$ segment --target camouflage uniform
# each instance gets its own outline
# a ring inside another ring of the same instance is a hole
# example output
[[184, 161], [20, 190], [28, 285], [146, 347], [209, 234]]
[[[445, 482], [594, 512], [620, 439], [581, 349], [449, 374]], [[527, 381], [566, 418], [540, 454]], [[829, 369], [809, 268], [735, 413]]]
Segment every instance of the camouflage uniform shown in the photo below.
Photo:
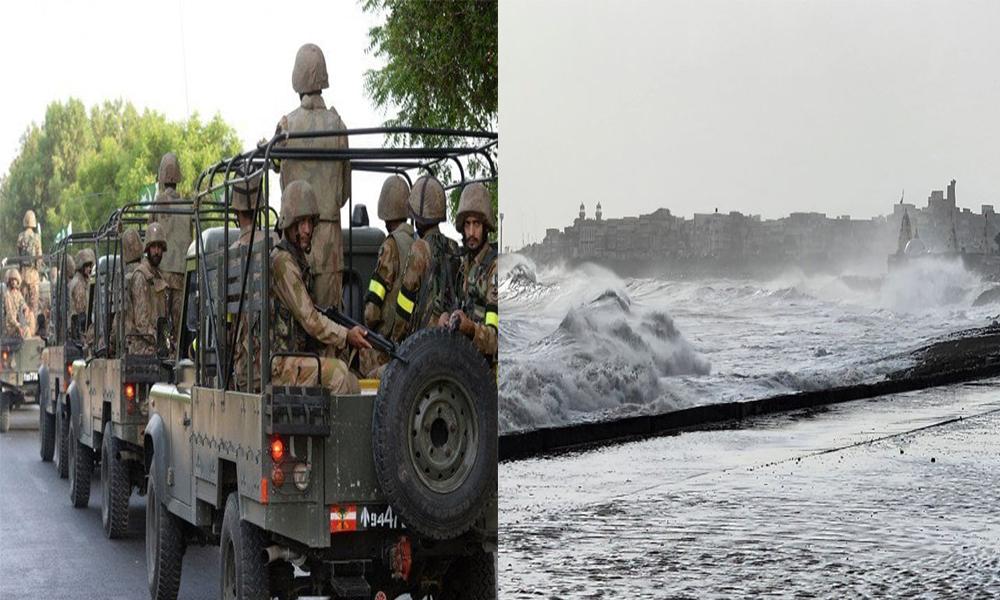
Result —
[[[251, 314], [245, 310], [239, 320], [239, 335], [234, 348], [235, 355], [233, 360], [235, 389], [243, 391], [259, 392], [261, 367], [260, 362], [261, 351], [260, 344], [260, 315], [255, 312]], [[252, 210], [260, 184], [260, 176], [242, 185], [234, 185], [230, 201], [232, 210], [243, 211]], [[255, 246], [264, 238], [262, 229], [253, 230], [252, 225], [241, 225], [239, 238], [230, 247], [230, 258], [236, 255], [232, 252], [250, 245], [252, 235]], [[250, 355], [255, 357], [254, 364], [250, 370], [253, 380], [253, 387], [248, 389], [248, 364]], [[273, 230], [270, 234], [272, 248], [280, 242]], [[251, 287], [248, 283], [247, 294], [251, 294]]]
[[89, 276], [84, 275], [83, 271], [87, 264], [93, 265], [95, 261], [93, 251], [89, 249], [84, 249], [77, 253], [76, 263], [77, 269], [69, 286], [70, 307], [69, 314], [70, 324], [72, 324], [73, 317], [76, 316], [80, 322], [81, 331], [87, 318], [90, 281]]
[[147, 257], [143, 257], [140, 263], [127, 278], [128, 299], [125, 323], [126, 346], [130, 354], [152, 355], [156, 353], [156, 326], [159, 316], [167, 316], [167, 285], [159, 269], [151, 265]]
[[23, 223], [25, 229], [19, 234], [16, 244], [17, 254], [21, 257], [34, 257], [32, 261], [23, 263], [21, 267], [22, 286], [22, 292], [24, 299], [33, 312], [37, 314], [39, 310], [39, 270], [44, 268], [40, 235], [36, 232], [37, 222], [34, 212], [30, 210], [25, 213]]
[[9, 268], [6, 279], [6, 290], [3, 297], [4, 307], [4, 337], [14, 337], [25, 338], [32, 337], [35, 319], [33, 312], [26, 302], [21, 292], [22, 281], [19, 274], [15, 268]]
[[[150, 212], [149, 223], [159, 223], [163, 228], [167, 243], [167, 249], [163, 256], [160, 266], [161, 275], [168, 287], [168, 302], [173, 333], [176, 334], [180, 323], [183, 300], [184, 277], [186, 266], [186, 252], [193, 238], [191, 230], [193, 218], [189, 215]], [[161, 160], [158, 177], [161, 188], [153, 203], [152, 211], [157, 203], [170, 202], [179, 202], [183, 200], [175, 188], [166, 185], [175, 185], [180, 182], [181, 176], [176, 156], [172, 153], [166, 153]], [[176, 205], [175, 208], [183, 208]]]
[[[281, 162], [280, 179], [282, 190], [292, 181], [301, 180], [308, 182], [316, 195], [319, 205], [319, 221], [312, 236], [312, 250], [307, 258], [315, 280], [314, 294], [319, 305], [338, 308], [342, 307], [343, 245], [339, 211], [351, 196], [351, 169], [348, 161], [318, 161], [285, 159]], [[325, 130], [330, 131], [345, 130], [346, 126], [334, 107], [327, 108], [320, 91], [329, 87], [325, 59], [320, 49], [312, 44], [304, 44], [297, 53], [292, 77], [293, 89], [301, 95], [300, 106], [282, 118], [277, 127], [277, 133]], [[349, 144], [347, 136], [291, 140], [278, 144], [279, 147], [298, 148], [347, 149]]]
[[[115, 311], [112, 322], [111, 350], [112, 356], [117, 355], [117, 340], [120, 320], [129, 318], [128, 312], [131, 300], [130, 277], [137, 268], [142, 257], [143, 245], [141, 237], [136, 229], [127, 229], [122, 236], [122, 246], [125, 263], [124, 268], [123, 296], [119, 296], [119, 288], [117, 284], [118, 270], [113, 277], [114, 285]], [[123, 334], [127, 336], [129, 332], [127, 326]], [[128, 348], [127, 340], [124, 347]]]
[[488, 242], [488, 234], [494, 228], [489, 190], [482, 183], [474, 183], [465, 187], [461, 197], [456, 217], [456, 227], [459, 232], [463, 232], [467, 215], [476, 214], [483, 220], [483, 238], [480, 249], [476, 253], [466, 252], [462, 259], [459, 271], [460, 304], [465, 313], [474, 324], [474, 331], [470, 337], [477, 349], [495, 364], [497, 360], [498, 346], [498, 328], [499, 324], [497, 282], [497, 252]]
[[416, 330], [436, 325], [440, 315], [454, 308], [456, 260], [459, 251], [456, 242], [443, 235], [436, 224], [445, 219], [445, 202], [443, 186], [433, 177], [421, 177], [414, 185], [409, 198], [410, 210], [415, 220], [426, 227], [412, 246], [403, 271], [399, 292], [396, 299], [397, 315], [392, 327], [392, 340], [399, 342]]
[[475, 331], [472, 340], [477, 349], [495, 363], [498, 351], [498, 328], [499, 322], [497, 284], [497, 253], [490, 244], [484, 241], [482, 247], [474, 256], [467, 254], [463, 257], [459, 272], [459, 285], [461, 296], [461, 304], [468, 317], [475, 323]]
[[[330, 356], [334, 353], [347, 347], [347, 330], [319, 313], [309, 291], [312, 277], [305, 256], [285, 238], [273, 249], [271, 255], [271, 352], [314, 352], [321, 349], [322, 380], [318, 383], [338, 394], [359, 393], [359, 382], [343, 361]], [[317, 385], [316, 359], [303, 357], [278, 357], [273, 361], [272, 382], [276, 385]], [[299, 219], [291, 207], [304, 198], [303, 204], [315, 206], [315, 198], [307, 182], [293, 182], [284, 190], [282, 200], [282, 214], [278, 226], [285, 231]], [[310, 208], [304, 211], [306, 215], [316, 215]], [[316, 348], [312, 342], [317, 342], [326, 348]], [[290, 212], [286, 217], [286, 202]]]
[[[391, 335], [396, 316], [396, 301], [402, 281], [402, 273], [414, 242], [414, 231], [412, 225], [404, 222], [399, 224], [391, 231], [380, 247], [376, 269], [368, 288], [364, 313], [365, 326], [387, 337]], [[407, 201], [409, 192], [407, 181], [398, 176], [392, 176], [384, 183], [378, 206], [378, 216], [386, 223], [405, 220], [408, 215]], [[361, 371], [369, 377], [376, 377], [378, 369], [389, 361], [388, 355], [374, 349], [361, 350]]]
[[[159, 317], [166, 317], [168, 313], [168, 285], [162, 276], [161, 270], [150, 263], [148, 256], [143, 256], [140, 263], [126, 276], [126, 288], [127, 292], [125, 326], [125, 337], [128, 354], [155, 355], [157, 350], [156, 345], [157, 324]], [[155, 243], [164, 244], [169, 248], [165, 241], [165, 235], [159, 228], [158, 224], [153, 224], [147, 231], [145, 249]]]

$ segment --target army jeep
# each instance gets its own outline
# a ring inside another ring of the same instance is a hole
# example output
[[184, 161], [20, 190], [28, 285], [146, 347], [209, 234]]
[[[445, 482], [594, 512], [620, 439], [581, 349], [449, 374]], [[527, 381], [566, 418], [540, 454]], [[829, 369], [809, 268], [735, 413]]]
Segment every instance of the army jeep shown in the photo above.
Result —
[[[145, 226], [147, 214], [145, 205], [130, 204], [114, 212], [94, 238], [100, 254], [93, 275], [89, 302], [90, 344], [88, 357], [74, 360], [71, 383], [67, 391], [69, 433], [68, 437], [69, 495], [74, 508], [86, 507], [89, 501], [93, 468], [100, 467], [102, 496], [101, 509], [102, 525], [107, 537], [113, 539], [123, 537], [128, 528], [128, 502], [133, 490], [145, 493], [146, 475], [143, 445], [148, 413], [146, 400], [150, 386], [155, 382], [170, 381], [172, 376], [165, 345], [170, 336], [169, 323], [165, 318], [157, 340], [164, 349], [160, 354], [135, 354], [129, 352], [125, 330], [126, 267], [123, 260], [122, 233], [127, 226], [138, 228]], [[157, 211], [191, 215], [190, 202], [170, 202], [167, 208], [158, 207]]]
[[[38, 402], [38, 371], [44, 340], [36, 336], [23, 339], [19, 336], [2, 330], [6, 303], [0, 301], [0, 433], [6, 433], [9, 428], [10, 413], [22, 404]], [[6, 281], [0, 284], [0, 300], [7, 292]], [[10, 260], [4, 260], [3, 264], [16, 264], [17, 258]]]
[[[380, 381], [361, 381], [361, 394], [337, 395], [318, 385], [290, 386], [272, 382], [270, 364], [281, 355], [319, 360], [319, 353], [290, 354], [271, 351], [270, 251], [276, 241], [268, 234], [276, 221], [265, 205], [271, 169], [277, 159], [350, 160], [354, 172], [399, 173], [448, 161], [459, 163], [483, 149], [470, 143], [454, 148], [311, 150], [307, 153], [275, 147], [296, 134], [283, 134], [256, 149], [215, 166], [202, 174], [199, 214], [213, 195], [260, 175], [263, 179], [255, 213], [261, 227], [250, 244], [234, 247], [235, 234], [223, 228], [205, 229], [197, 213], [198, 235], [189, 252], [183, 324], [175, 382], [152, 385], [149, 395], [150, 416], [144, 444], [149, 475], [146, 521], [146, 559], [151, 598], [177, 598], [184, 548], [191, 543], [220, 544], [221, 597], [228, 599], [321, 597], [383, 599], [410, 593], [412, 597], [495, 599], [495, 556], [497, 545], [497, 391], [489, 365], [465, 337], [442, 328], [411, 335], [400, 347], [381, 346], [394, 356]], [[345, 235], [344, 324], [358, 321], [363, 313], [358, 288], [370, 279], [383, 234], [367, 226], [364, 210], [357, 210]], [[258, 351], [238, 378], [232, 352], [245, 326]], [[464, 139], [491, 143], [496, 134], [471, 134]], [[349, 131], [299, 134], [304, 137], [353, 134]]]
[[44, 347], [38, 372], [39, 388], [39, 440], [41, 461], [48, 462], [55, 458], [57, 470], [61, 478], [68, 477], [68, 415], [69, 405], [64, 396], [72, 379], [73, 362], [83, 357], [83, 347], [80, 340], [70, 332], [68, 280], [67, 273], [73, 263], [66, 258], [84, 245], [94, 245], [93, 233], [80, 232], [61, 239], [49, 257], [48, 263], [58, 268], [57, 281], [50, 281], [51, 296], [50, 313]]

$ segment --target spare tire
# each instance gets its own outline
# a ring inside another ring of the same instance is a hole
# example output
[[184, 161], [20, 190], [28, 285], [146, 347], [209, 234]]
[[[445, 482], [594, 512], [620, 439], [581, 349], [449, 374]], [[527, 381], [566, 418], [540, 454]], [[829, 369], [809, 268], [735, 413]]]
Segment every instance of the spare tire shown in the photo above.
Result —
[[373, 410], [373, 450], [376, 475], [383, 492], [406, 526], [419, 534], [432, 539], [447, 539], [459, 536], [471, 528], [497, 491], [497, 390], [495, 378], [486, 360], [465, 337], [442, 328], [430, 328], [418, 332], [404, 341], [398, 352], [407, 361], [392, 360], [385, 370]]

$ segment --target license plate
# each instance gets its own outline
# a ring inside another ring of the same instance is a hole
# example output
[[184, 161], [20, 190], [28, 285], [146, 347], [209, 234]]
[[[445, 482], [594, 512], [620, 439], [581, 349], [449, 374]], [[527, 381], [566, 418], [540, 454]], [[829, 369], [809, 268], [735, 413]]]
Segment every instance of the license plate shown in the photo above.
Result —
[[28, 372], [24, 374], [23, 379], [24, 382], [38, 382], [38, 376], [37, 372]]
[[398, 516], [390, 506], [383, 506], [376, 505], [372, 506], [362, 506], [358, 518], [358, 529], [399, 529], [405, 527], [400, 521]]

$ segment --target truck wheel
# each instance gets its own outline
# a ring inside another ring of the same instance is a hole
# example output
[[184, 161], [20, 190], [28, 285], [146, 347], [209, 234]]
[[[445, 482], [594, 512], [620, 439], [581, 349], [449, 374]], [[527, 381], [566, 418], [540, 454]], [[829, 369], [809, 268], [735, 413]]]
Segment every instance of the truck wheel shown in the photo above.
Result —
[[4, 433], [8, 432], [9, 428], [10, 413], [11, 411], [13, 400], [9, 393], [0, 394], [0, 433]]
[[147, 497], [145, 535], [145, 545], [147, 576], [151, 600], [176, 600], [179, 590], [183, 558], [186, 549], [182, 522], [180, 518], [169, 511], [164, 503], [156, 495], [156, 470], [155, 463], [151, 466], [147, 487]]
[[434, 539], [455, 538], [470, 529], [497, 490], [497, 391], [495, 379], [486, 361], [465, 337], [442, 328], [424, 329], [409, 338], [401, 345], [400, 352], [409, 362], [393, 360], [386, 368], [374, 406], [372, 440], [376, 474], [382, 490], [405, 524], [419, 534]]
[[64, 416], [57, 402], [56, 409], [56, 440], [57, 444], [56, 459], [56, 466], [59, 478], [64, 479], [68, 477], [69, 452], [68, 443], [69, 437], [67, 420]]
[[89, 502], [91, 482], [94, 460], [92, 449], [78, 440], [77, 426], [73, 423], [71, 419], [68, 444], [69, 448], [69, 476], [70, 498], [74, 508], [86, 508]]
[[43, 462], [52, 462], [55, 447], [55, 416], [47, 413], [45, 409], [46, 403], [40, 403], [39, 410], [39, 428], [40, 450], [40, 457]]
[[442, 600], [454, 600], [458, 599], [477, 600], [496, 600], [497, 596], [496, 583], [496, 563], [494, 554], [481, 551], [473, 555], [459, 558], [449, 567], [445, 577]]
[[128, 465], [117, 456], [120, 444], [113, 436], [113, 424], [109, 421], [105, 426], [101, 450], [102, 515], [102, 523], [106, 536], [110, 539], [117, 539], [123, 537], [128, 529], [128, 505], [131, 492], [131, 484]]
[[222, 527], [220, 547], [221, 551], [221, 599], [226, 600], [264, 600], [271, 597], [269, 583], [269, 569], [265, 559], [265, 540], [263, 532], [253, 524], [240, 519], [237, 492], [232, 492], [226, 502]]

